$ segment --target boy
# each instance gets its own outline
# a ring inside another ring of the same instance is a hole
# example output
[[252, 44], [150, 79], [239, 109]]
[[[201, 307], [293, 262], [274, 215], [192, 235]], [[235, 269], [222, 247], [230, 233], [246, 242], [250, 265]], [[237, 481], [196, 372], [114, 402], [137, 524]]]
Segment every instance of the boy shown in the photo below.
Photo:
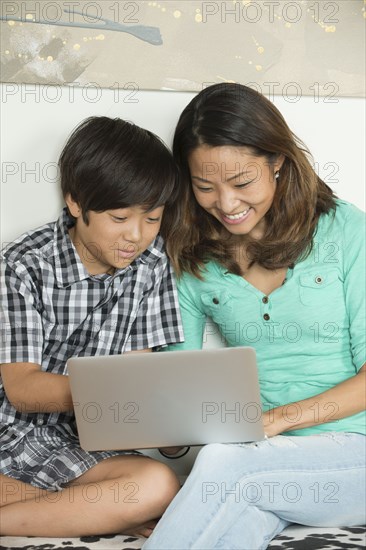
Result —
[[3, 334], [3, 343], [0, 354], [2, 384], [0, 388], [1, 502], [1, 532], [6, 535], [65, 536], [92, 535], [132, 531], [148, 536], [151, 531], [149, 522], [160, 517], [180, 487], [176, 476], [167, 466], [135, 452], [87, 452], [80, 448], [75, 425], [72, 400], [65, 366], [68, 357], [117, 354], [125, 352], [144, 351], [183, 340], [174, 279], [159, 233], [164, 208], [169, 209], [176, 195], [176, 169], [170, 152], [154, 134], [120, 119], [91, 117], [79, 125], [69, 138], [60, 157], [61, 188], [67, 206], [58, 221], [21, 236], [2, 255], [2, 303], [0, 320]]

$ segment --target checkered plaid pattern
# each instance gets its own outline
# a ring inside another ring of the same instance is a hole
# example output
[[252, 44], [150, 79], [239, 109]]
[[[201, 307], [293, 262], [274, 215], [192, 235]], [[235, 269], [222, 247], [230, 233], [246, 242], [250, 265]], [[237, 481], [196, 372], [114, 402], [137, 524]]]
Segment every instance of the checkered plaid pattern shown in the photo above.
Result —
[[[152, 348], [184, 340], [173, 273], [164, 251], [162, 238], [158, 236], [145, 252], [125, 269], [118, 270], [112, 275], [89, 275], [79, 257], [68, 235], [72, 222], [65, 209], [58, 221], [23, 235], [2, 253], [1, 278], [0, 334], [1, 340], [0, 363], [29, 362], [39, 364], [44, 371], [66, 375], [66, 361], [73, 356], [113, 355], [132, 350]], [[0, 439], [2, 448], [10, 449], [36, 426], [70, 424], [73, 420], [73, 413], [20, 413], [9, 403], [1, 383], [0, 388]]]

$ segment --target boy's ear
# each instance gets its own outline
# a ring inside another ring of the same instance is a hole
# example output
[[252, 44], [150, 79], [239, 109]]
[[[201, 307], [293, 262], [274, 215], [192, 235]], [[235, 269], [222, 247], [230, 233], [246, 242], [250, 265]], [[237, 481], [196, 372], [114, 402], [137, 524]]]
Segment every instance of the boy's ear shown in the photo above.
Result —
[[70, 214], [75, 218], [81, 217], [82, 213], [80, 206], [72, 199], [72, 198], [70, 194], [66, 194], [65, 201], [69, 210]]

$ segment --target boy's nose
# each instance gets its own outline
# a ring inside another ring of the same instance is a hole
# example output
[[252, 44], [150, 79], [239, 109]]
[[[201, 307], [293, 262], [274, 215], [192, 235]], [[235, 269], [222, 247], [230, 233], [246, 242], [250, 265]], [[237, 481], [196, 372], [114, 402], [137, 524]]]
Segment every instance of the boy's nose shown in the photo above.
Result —
[[123, 238], [127, 241], [135, 243], [139, 242], [141, 238], [141, 231], [139, 226], [134, 224], [128, 227], [125, 227], [123, 233]]

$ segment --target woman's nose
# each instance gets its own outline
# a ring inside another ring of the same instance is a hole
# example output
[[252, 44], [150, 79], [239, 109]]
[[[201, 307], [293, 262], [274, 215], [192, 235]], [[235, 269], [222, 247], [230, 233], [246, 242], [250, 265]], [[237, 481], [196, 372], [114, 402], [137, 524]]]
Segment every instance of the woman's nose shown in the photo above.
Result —
[[221, 211], [227, 214], [232, 214], [239, 205], [240, 201], [236, 196], [235, 190], [230, 189], [226, 189], [221, 191], [217, 199], [218, 207]]

